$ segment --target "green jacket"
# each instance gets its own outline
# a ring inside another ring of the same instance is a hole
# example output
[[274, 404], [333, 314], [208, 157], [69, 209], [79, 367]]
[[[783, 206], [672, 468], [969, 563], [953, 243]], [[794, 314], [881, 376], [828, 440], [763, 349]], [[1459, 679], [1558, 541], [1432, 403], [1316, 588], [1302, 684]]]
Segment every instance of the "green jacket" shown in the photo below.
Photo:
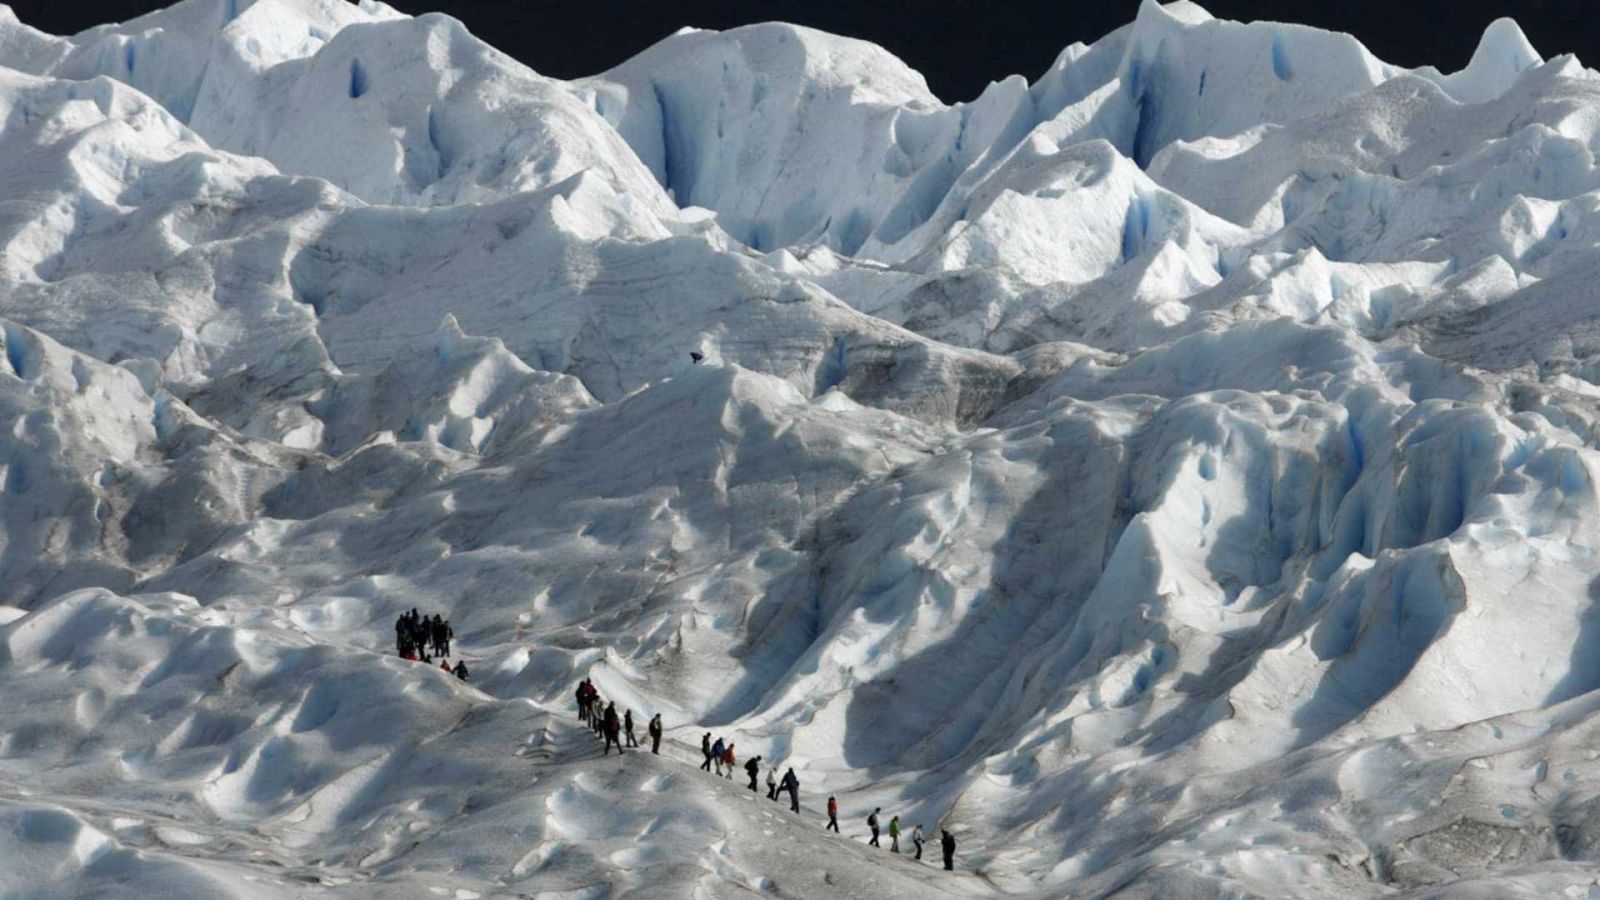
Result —
[[898, 819], [892, 819], [889, 825], [889, 833], [891, 837], [898, 837], [901, 831]]

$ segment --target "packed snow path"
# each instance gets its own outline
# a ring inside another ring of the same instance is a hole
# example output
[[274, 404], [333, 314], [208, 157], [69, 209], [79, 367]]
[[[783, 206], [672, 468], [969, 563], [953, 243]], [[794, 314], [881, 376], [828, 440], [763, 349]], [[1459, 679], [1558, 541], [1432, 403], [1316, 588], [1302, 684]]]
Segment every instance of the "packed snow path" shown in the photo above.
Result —
[[[1220, 22], [1191, 2], [1143, 3], [1129, 25], [961, 104], [942, 103], [905, 64], [872, 45], [783, 24], [677, 33], [612, 71], [565, 83], [519, 66], [444, 16], [407, 17], [374, 0], [184, 0], [169, 9], [65, 38], [41, 34], [0, 6], [0, 799], [0, 894], [224, 897], [418, 894], [743, 895], [785, 862], [719, 786], [681, 778], [674, 793], [614, 789], [583, 759], [543, 766], [523, 750], [586, 673], [619, 705], [736, 736], [740, 752], [795, 766], [806, 795], [952, 825], [967, 874], [932, 885], [1042, 897], [1588, 897], [1600, 859], [1600, 719], [1600, 311], [1600, 77], [1569, 56], [1544, 60], [1509, 19], [1489, 24], [1469, 65], [1454, 74], [1385, 64], [1351, 37], [1288, 24]], [[391, 647], [393, 617], [412, 606], [446, 614], [471, 655], [472, 684], [362, 649]], [[561, 798], [609, 812], [560, 825]]]

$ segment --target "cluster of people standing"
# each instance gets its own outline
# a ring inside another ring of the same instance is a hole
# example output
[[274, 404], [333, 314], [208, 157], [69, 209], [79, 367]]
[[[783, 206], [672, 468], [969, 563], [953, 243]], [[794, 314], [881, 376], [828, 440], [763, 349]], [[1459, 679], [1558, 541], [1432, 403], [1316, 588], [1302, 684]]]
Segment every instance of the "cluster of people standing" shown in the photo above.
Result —
[[395, 626], [398, 656], [403, 659], [432, 663], [434, 655], [440, 658], [440, 667], [463, 681], [468, 680], [469, 674], [464, 660], [458, 660], [455, 666], [451, 667], [447, 659], [454, 634], [449, 622], [436, 613], [431, 618], [420, 614], [416, 607], [398, 617]]
[[[603, 701], [591, 680], [585, 678], [576, 690], [580, 719], [605, 739], [604, 756], [615, 744], [620, 756], [626, 748], [638, 748], [639, 744], [634, 733], [634, 722], [631, 709], [626, 709], [619, 718], [614, 701]], [[647, 734], [651, 742], [651, 752], [658, 755], [663, 728], [661, 717], [659, 712], [649, 720]]]

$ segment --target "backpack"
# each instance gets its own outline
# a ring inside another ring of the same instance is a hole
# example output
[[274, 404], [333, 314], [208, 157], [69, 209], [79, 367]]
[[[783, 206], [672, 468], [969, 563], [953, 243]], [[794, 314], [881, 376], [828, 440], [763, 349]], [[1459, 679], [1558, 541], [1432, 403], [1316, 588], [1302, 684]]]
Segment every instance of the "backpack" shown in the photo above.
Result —
[[868, 826], [874, 828], [878, 827], [878, 818], [875, 812], [874, 814], [870, 814], [867, 820]]

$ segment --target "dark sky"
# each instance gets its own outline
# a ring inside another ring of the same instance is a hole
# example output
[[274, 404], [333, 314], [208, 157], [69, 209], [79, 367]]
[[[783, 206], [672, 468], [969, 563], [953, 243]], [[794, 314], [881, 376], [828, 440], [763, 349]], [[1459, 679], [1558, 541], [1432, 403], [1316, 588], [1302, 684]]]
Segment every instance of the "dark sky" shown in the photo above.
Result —
[[[721, 29], [753, 21], [786, 20], [880, 43], [923, 73], [936, 94], [948, 101], [972, 99], [988, 82], [1016, 72], [1035, 79], [1063, 47], [1077, 40], [1089, 42], [1134, 17], [1138, 0], [1045, 0], [1041, 2], [997, 2], [981, 0], [771, 0], [667, 0], [390, 0], [392, 5], [412, 15], [436, 9], [462, 19], [475, 34], [545, 74], [564, 78], [599, 73], [684, 25]], [[1590, 0], [1263, 0], [1212, 0], [1201, 4], [1221, 18], [1275, 19], [1352, 32], [1385, 61], [1411, 66], [1430, 63], [1448, 71], [1464, 65], [1485, 25], [1500, 15], [1514, 16], [1542, 55], [1575, 52], [1586, 64], [1600, 63], [1600, 4]], [[168, 3], [133, 0], [9, 0], [21, 20], [53, 33], [70, 33], [100, 22], [126, 19]]]

